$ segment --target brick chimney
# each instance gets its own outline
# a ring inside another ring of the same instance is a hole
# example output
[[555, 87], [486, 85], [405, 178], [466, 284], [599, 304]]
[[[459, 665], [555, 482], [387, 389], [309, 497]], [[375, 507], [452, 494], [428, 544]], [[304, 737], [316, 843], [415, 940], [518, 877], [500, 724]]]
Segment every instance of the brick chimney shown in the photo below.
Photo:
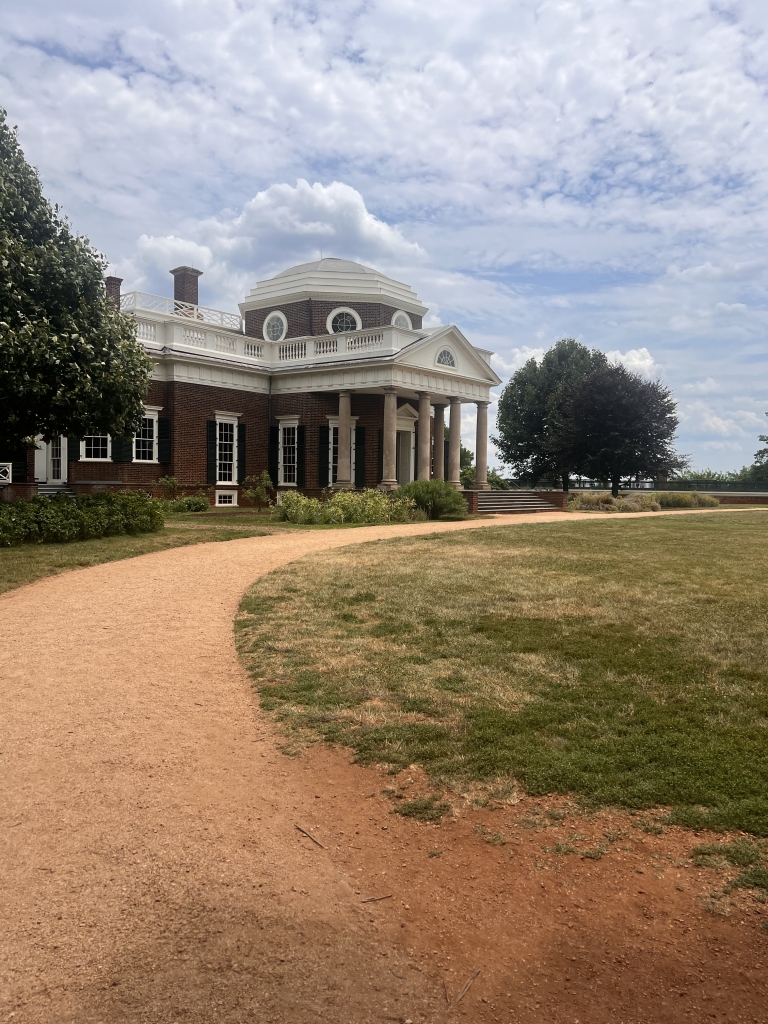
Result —
[[191, 304], [198, 305], [198, 279], [203, 272], [188, 266], [181, 266], [169, 271], [174, 277], [174, 300]]
[[107, 295], [112, 301], [118, 309], [120, 309], [121, 297], [121, 285], [123, 279], [112, 276], [107, 276], [105, 280], [106, 290]]

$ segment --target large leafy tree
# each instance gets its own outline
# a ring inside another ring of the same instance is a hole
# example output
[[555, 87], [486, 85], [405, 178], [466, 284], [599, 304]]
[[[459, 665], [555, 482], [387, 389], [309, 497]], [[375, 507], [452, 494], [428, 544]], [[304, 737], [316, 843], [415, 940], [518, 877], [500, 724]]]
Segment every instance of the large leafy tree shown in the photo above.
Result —
[[136, 341], [134, 325], [116, 309], [106, 294], [104, 281], [105, 259], [83, 238], [73, 234], [67, 221], [45, 200], [37, 173], [26, 161], [12, 129], [7, 126], [5, 111], [0, 111], [0, 446], [7, 451], [30, 445], [35, 436], [103, 434], [130, 435], [138, 428], [152, 365]]
[[560, 341], [544, 355], [540, 363], [532, 358], [512, 376], [501, 395], [497, 422], [499, 435], [493, 439], [505, 464], [511, 466], [516, 476], [532, 484], [543, 478], [560, 480], [565, 491], [569, 489], [569, 475], [578, 469], [572, 462], [570, 450], [559, 450], [552, 435], [552, 424], [562, 418], [564, 404], [573, 387], [595, 368], [607, 365], [606, 355], [598, 351], [591, 351], [573, 339], [567, 338]]
[[613, 495], [618, 496], [621, 477], [655, 477], [686, 466], [687, 459], [678, 455], [673, 444], [678, 422], [670, 389], [658, 381], [649, 381], [621, 366], [607, 364], [597, 367], [569, 387], [560, 411], [552, 423], [548, 441], [556, 452], [579, 472], [591, 477], [610, 481]]

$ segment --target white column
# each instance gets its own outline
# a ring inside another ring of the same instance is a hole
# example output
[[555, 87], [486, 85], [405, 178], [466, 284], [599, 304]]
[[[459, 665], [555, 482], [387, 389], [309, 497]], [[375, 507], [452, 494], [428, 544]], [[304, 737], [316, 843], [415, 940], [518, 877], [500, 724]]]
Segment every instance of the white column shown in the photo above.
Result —
[[488, 439], [487, 416], [488, 402], [482, 401], [476, 403], [477, 408], [476, 435], [475, 478], [474, 489], [481, 490], [490, 489], [487, 480], [487, 449]]
[[445, 453], [444, 444], [444, 406], [439, 404], [434, 406], [435, 411], [434, 415], [433, 436], [433, 478], [443, 480], [445, 476], [445, 461], [444, 457]]
[[449, 431], [448, 474], [448, 480], [456, 489], [461, 489], [460, 472], [461, 421], [461, 404], [458, 398], [450, 398]]
[[352, 487], [351, 476], [350, 456], [351, 436], [351, 396], [349, 392], [339, 392], [338, 448], [337, 479], [333, 487], [341, 489]]
[[431, 397], [429, 393], [419, 392], [419, 401], [418, 438], [417, 467], [417, 473], [416, 478], [420, 480], [429, 480], [430, 476], [431, 462]]
[[379, 485], [380, 489], [389, 491], [397, 488], [396, 466], [397, 424], [397, 394], [395, 388], [384, 388], [383, 455], [383, 479]]

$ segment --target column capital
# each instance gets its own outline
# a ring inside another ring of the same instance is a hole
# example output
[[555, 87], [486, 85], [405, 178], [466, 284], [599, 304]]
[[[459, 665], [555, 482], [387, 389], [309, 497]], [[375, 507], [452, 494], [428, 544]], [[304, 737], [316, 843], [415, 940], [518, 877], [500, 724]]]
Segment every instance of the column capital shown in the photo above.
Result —
[[478, 406], [482, 405], [487, 406], [491, 404], [489, 400], [484, 399], [480, 400], [476, 400], [475, 403]]
[[456, 396], [450, 396], [448, 400], [450, 405], [456, 404], [460, 404], [462, 399]]
[[385, 394], [396, 394], [398, 390], [396, 386], [392, 385], [388, 385], [383, 387], [382, 389]]

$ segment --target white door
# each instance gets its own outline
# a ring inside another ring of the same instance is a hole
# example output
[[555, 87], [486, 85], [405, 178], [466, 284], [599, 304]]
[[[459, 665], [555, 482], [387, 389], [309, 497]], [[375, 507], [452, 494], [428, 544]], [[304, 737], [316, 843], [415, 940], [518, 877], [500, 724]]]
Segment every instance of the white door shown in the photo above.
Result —
[[40, 483], [59, 484], [67, 482], [67, 441], [65, 437], [56, 437], [46, 444], [38, 439], [38, 447], [35, 453], [35, 480]]

